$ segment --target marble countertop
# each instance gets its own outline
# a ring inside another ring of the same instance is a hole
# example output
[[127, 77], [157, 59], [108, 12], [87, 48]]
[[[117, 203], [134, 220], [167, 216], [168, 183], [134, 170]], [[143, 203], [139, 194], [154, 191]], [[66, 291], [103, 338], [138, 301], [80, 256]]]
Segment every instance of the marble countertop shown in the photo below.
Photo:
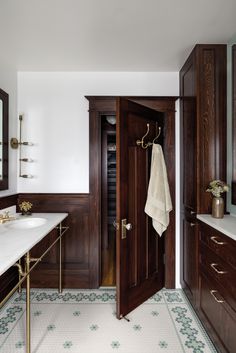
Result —
[[201, 214], [196, 217], [201, 221], [221, 232], [236, 241], [236, 216], [230, 215], [225, 215], [224, 218], [220, 219], [214, 218], [210, 215], [208, 214]]
[[0, 276], [8, 269], [13, 265], [26, 253], [52, 230], [63, 220], [69, 215], [66, 213], [35, 213], [30, 216], [22, 216], [19, 214], [14, 215], [19, 221], [25, 219], [39, 218], [43, 218], [47, 221], [43, 224], [34, 228], [24, 229], [12, 229], [10, 226], [11, 221], [5, 223], [0, 225]]

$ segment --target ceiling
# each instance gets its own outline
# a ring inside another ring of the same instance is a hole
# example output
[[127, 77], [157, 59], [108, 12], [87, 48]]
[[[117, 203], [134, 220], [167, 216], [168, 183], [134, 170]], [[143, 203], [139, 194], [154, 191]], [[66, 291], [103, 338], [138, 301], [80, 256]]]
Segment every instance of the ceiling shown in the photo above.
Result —
[[1, 47], [0, 62], [9, 64], [20, 71], [178, 71], [195, 44], [200, 43], [227, 43], [236, 32], [236, 0], [111, 0], [0, 0], [0, 37]]

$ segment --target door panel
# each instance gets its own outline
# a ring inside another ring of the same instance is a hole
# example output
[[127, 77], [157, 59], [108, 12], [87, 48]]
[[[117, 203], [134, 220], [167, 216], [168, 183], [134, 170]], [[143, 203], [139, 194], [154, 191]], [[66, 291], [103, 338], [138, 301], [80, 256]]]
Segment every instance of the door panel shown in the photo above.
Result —
[[[156, 121], [163, 131], [163, 114], [124, 99], [118, 97], [117, 104], [117, 221], [120, 226], [117, 232], [117, 317], [120, 318], [128, 313], [147, 299], [163, 287], [164, 281], [164, 266], [163, 262], [164, 244], [164, 236], [159, 237], [152, 226], [152, 221], [144, 212], [144, 207], [146, 202], [151, 155], [151, 148], [143, 149], [135, 143], [144, 135], [147, 129], [147, 123], [150, 123], [150, 133], [147, 137], [148, 141], [152, 141], [156, 135]], [[132, 223], [132, 229], [126, 231], [126, 237], [122, 239], [122, 234], [121, 223], [122, 219], [126, 219], [128, 223]], [[161, 143], [163, 136], [157, 142]]]

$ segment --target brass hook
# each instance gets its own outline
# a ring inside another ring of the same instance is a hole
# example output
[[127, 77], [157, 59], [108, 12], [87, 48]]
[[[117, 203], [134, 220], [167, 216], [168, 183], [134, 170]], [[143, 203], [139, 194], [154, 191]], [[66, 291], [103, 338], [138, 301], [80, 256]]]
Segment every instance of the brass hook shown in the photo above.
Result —
[[152, 144], [156, 143], [156, 141], [159, 137], [161, 133], [161, 128], [159, 125], [158, 130], [158, 134], [157, 131], [157, 126], [158, 126], [156, 122], [156, 131], [157, 135], [153, 140]]
[[148, 142], [146, 145], [144, 142], [145, 137], [148, 135], [150, 127], [150, 125], [151, 124], [147, 123], [147, 130], [145, 134], [144, 135], [141, 140], [137, 140], [136, 143], [137, 145], [141, 145], [141, 147], [145, 149], [151, 145], [153, 143]]

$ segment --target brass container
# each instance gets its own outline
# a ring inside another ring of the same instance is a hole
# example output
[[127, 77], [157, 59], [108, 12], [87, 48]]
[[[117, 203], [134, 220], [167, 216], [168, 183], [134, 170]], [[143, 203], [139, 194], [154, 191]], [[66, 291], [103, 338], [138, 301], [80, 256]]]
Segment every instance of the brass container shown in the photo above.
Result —
[[224, 216], [224, 199], [220, 197], [213, 197], [212, 202], [212, 217], [217, 218], [223, 218]]

